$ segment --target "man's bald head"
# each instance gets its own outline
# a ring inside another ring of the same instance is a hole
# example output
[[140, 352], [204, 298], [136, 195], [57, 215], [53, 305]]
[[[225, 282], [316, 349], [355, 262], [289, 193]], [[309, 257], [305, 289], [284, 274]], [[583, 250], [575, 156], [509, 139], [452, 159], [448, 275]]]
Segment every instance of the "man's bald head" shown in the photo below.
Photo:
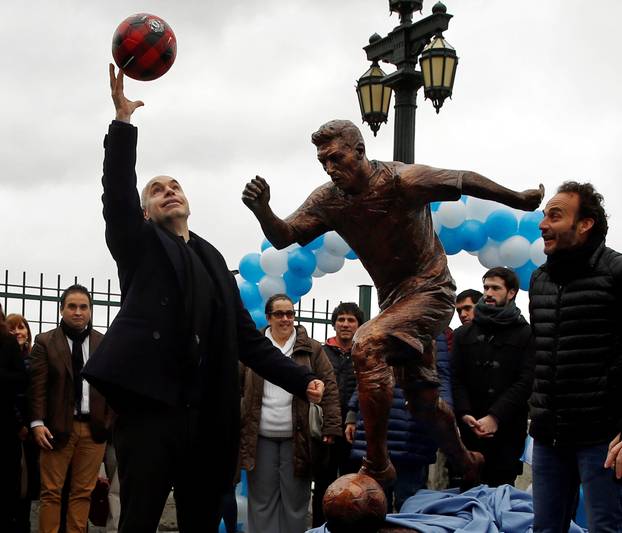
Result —
[[141, 192], [140, 198], [141, 202], [141, 206], [144, 210], [147, 203], [149, 190], [152, 185], [156, 182], [160, 180], [172, 180], [175, 179], [169, 176], [162, 175], [160, 176], [156, 176], [152, 178], [146, 183]]
[[143, 188], [141, 194], [141, 204], [146, 219], [162, 225], [166, 226], [174, 219], [187, 219], [190, 213], [188, 201], [182, 188], [178, 181], [174, 178], [162, 175], [152, 178]]

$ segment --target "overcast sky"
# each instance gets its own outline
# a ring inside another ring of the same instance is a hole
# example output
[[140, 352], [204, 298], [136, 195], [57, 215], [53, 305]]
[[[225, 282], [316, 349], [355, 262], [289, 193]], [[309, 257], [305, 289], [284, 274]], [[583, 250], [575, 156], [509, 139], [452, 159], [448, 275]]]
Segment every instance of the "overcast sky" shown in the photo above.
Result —
[[[181, 180], [192, 205], [191, 228], [217, 246], [233, 269], [245, 253], [258, 250], [263, 236], [253, 215], [240, 203], [241, 190], [248, 179], [258, 173], [271, 183], [274, 212], [284, 216], [294, 210], [312, 189], [326, 180], [309, 136], [321, 124], [336, 117], [361, 122], [353, 86], [369, 65], [362, 49], [373, 32], [384, 35], [399, 23], [396, 15], [389, 17], [388, 0], [286, 0], [166, 1], [2, 0], [0, 13], [4, 22], [2, 32], [3, 105], [0, 194], [0, 270], [8, 269], [12, 280], [21, 279], [22, 270], [34, 281], [41, 272], [51, 281], [58, 274], [96, 280], [104, 287], [107, 277], [116, 281], [115, 265], [105, 247], [101, 200], [102, 138], [113, 115], [107, 76], [113, 30], [127, 15], [147, 11], [162, 17], [171, 25], [178, 39], [178, 58], [167, 75], [153, 82], [126, 81], [126, 95], [147, 104], [136, 112], [133, 122], [139, 127], [138, 172], [140, 184], [157, 174], [169, 174]], [[621, 249], [621, 215], [616, 209], [622, 187], [619, 175], [622, 166], [619, 29], [622, 1], [528, 0], [518, 4], [504, 0], [446, 0], [448, 12], [455, 15], [445, 36], [460, 56], [453, 97], [437, 115], [420, 93], [417, 121], [416, 161], [440, 167], [475, 170], [512, 188], [523, 189], [545, 183], [548, 198], [564, 179], [590, 180], [605, 196], [610, 217], [609, 246]], [[341, 271], [316, 281], [311, 296], [321, 299], [357, 300], [357, 285], [371, 282], [358, 262], [349, 262]], [[479, 286], [483, 270], [475, 258], [463, 252], [449, 259], [459, 289]], [[369, 158], [392, 159], [393, 113], [376, 138], [363, 126]], [[423, 15], [429, 15], [434, 1], [424, 1]], [[526, 311], [524, 293], [518, 303]]]

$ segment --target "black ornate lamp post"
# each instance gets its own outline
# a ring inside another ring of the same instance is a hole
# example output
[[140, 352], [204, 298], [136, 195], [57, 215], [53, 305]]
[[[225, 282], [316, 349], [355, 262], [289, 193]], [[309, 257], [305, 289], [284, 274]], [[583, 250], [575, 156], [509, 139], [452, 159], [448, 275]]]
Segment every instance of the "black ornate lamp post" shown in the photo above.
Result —
[[[408, 164], [414, 162], [416, 95], [419, 88], [423, 86], [426, 99], [430, 97], [438, 113], [444, 101], [452, 92], [458, 58], [455, 51], [443, 38], [442, 33], [447, 30], [451, 16], [441, 2], [434, 5], [431, 15], [412, 23], [413, 12], [422, 8], [423, 0], [389, 0], [390, 11], [399, 13], [401, 23], [385, 37], [375, 34], [370, 37], [368, 45], [364, 49], [372, 65], [359, 81], [357, 87], [363, 121], [368, 122], [375, 136], [381, 123], [387, 121], [390, 93], [384, 92], [390, 87], [395, 93], [394, 159]], [[397, 66], [396, 72], [385, 76], [378, 64], [380, 60]], [[416, 68], [420, 57], [421, 71]]]

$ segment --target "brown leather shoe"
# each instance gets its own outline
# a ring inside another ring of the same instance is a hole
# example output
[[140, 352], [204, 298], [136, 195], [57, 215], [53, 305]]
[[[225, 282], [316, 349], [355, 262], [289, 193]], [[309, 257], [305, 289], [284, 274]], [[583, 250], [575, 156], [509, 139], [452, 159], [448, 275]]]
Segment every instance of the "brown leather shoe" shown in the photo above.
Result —
[[372, 464], [365, 456], [362, 460], [362, 465], [358, 473], [366, 475], [371, 477], [379, 483], [384, 488], [392, 487], [396, 480], [396, 472], [393, 464], [389, 461], [385, 467], [381, 469], [374, 469]]

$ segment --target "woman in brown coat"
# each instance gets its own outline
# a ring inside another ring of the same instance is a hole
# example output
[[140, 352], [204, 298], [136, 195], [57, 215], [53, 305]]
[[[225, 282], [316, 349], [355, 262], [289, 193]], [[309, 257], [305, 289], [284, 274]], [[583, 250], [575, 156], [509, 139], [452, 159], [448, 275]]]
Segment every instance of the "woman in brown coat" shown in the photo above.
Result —
[[[240, 453], [241, 467], [248, 471], [248, 517], [249, 533], [301, 533], [305, 531], [311, 484], [311, 438], [309, 424], [309, 403], [293, 396], [270, 382], [264, 380], [248, 368], [242, 368], [243, 379], [242, 420]], [[276, 294], [268, 300], [265, 307], [268, 324], [264, 334], [286, 355], [299, 364], [307, 366], [326, 384], [321, 405], [323, 413], [322, 441], [331, 443], [334, 437], [341, 434], [341, 417], [337, 387], [331, 363], [318, 342], [308, 337], [304, 327], [294, 325], [295, 313], [293, 303], [289, 297], [283, 294]]]

